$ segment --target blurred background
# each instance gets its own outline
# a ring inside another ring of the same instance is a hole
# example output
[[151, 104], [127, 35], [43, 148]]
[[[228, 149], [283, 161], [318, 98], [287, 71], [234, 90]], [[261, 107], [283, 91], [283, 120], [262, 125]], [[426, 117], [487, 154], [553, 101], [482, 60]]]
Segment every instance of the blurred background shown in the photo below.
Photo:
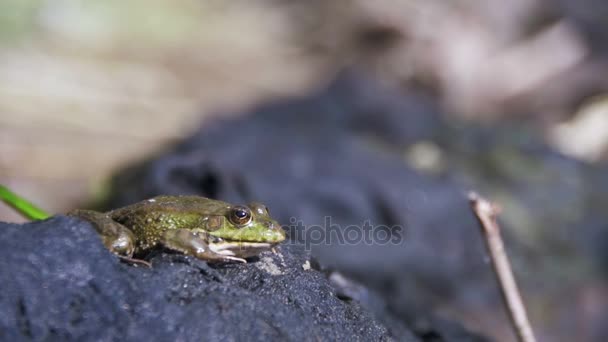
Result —
[[[608, 157], [608, 4], [598, 0], [515, 0], [506, 2], [497, 0], [417, 1], [410, 0], [292, 1], [286, 0], [196, 1], [133, 1], [4, 0], [0, 4], [0, 182], [52, 212], [63, 212], [87, 202], [105, 198], [108, 181], [115, 171], [164, 151], [170, 145], [194, 133], [202, 125], [218, 117], [234, 115], [265, 102], [308, 93], [326, 86], [345, 68], [361, 69], [389, 88], [409, 93], [423, 94], [434, 101], [445, 120], [491, 127], [519, 127], [520, 139], [528, 141], [531, 136], [558, 153], [586, 166], [602, 168]], [[405, 161], [415, 168], [433, 175], [441, 161], [442, 152], [436, 144], [422, 141], [404, 151]], [[581, 293], [575, 312], [601, 312], [604, 308], [606, 283], [597, 281]], [[507, 183], [488, 191], [515, 214], [509, 222], [520, 226], [534, 220], [524, 213], [526, 204], [510, 200], [501, 187], [509, 188]], [[564, 213], [563, 207], [549, 208], [565, 215], [577, 215], [578, 202], [569, 199], [572, 178], [567, 178], [563, 204], [574, 211]], [[496, 161], [503, 176], [522, 169], [510, 156], [508, 161]], [[0, 207], [1, 221], [25, 221], [6, 207]], [[572, 325], [573, 337], [584, 333], [588, 322]], [[589, 200], [590, 192], [575, 185], [576, 196]], [[461, 167], [471, 173], [484, 172], [472, 164]], [[472, 319], [467, 325], [483, 331]], [[607, 202], [594, 202], [599, 209]]]

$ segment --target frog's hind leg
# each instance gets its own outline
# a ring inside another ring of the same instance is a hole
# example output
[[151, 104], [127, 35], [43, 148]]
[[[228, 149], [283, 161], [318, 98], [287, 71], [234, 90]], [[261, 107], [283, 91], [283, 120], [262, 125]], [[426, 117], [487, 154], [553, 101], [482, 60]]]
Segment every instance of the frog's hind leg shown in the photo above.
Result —
[[100, 236], [104, 245], [112, 252], [118, 255], [121, 259], [130, 260], [133, 255], [135, 248], [135, 239], [133, 234], [128, 228], [113, 220], [106, 214], [89, 210], [75, 210], [68, 213], [67, 215], [83, 219], [90, 222], [96, 230]]
[[166, 247], [203, 260], [214, 262], [237, 262], [246, 263], [246, 260], [241, 258], [216, 253], [211, 250], [208, 243], [205, 238], [188, 229], [175, 229], [165, 231], [161, 239], [161, 243]]

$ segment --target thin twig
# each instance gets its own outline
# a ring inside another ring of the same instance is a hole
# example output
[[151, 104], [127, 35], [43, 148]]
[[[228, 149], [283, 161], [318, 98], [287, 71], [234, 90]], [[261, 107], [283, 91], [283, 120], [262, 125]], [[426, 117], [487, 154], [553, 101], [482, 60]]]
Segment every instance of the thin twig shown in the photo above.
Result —
[[509, 316], [516, 332], [519, 342], [535, 342], [536, 340], [531, 326], [527, 316], [526, 310], [517, 286], [508, 257], [506, 254], [503, 242], [500, 233], [500, 229], [496, 218], [500, 211], [498, 207], [471, 191], [469, 198], [472, 209], [480, 223], [496, 276], [500, 286], [503, 297], [509, 312]]

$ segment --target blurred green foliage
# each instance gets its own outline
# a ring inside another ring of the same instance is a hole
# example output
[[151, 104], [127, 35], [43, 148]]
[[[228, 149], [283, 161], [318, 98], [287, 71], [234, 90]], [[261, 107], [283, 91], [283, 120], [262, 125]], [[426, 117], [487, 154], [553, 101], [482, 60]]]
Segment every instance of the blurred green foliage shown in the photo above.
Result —
[[36, 28], [36, 17], [42, 1], [34, 0], [4, 0], [0, 2], [0, 39], [2, 42], [19, 40], [24, 36], [29, 34]]
[[205, 23], [205, 14], [212, 10], [214, 1], [208, 4], [188, 0], [172, 1], [152, 1], [138, 0], [122, 1], [118, 0], [96, 1], [75, 0], [71, 1], [51, 0], [3, 0], [0, 4], [0, 39], [3, 43], [16, 41], [36, 35], [46, 38], [52, 37], [78, 41], [90, 44], [109, 42], [123, 43], [144, 40], [149, 44], [173, 42], [191, 38], [198, 26]]

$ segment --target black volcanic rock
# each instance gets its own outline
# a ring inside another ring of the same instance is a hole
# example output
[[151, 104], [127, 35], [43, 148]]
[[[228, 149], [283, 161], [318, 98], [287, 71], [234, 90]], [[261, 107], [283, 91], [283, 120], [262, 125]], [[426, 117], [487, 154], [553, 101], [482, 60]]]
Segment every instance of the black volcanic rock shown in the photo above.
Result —
[[[355, 301], [340, 300], [323, 273], [303, 266], [309, 261], [309, 255], [300, 246], [286, 245], [279, 247], [277, 254], [265, 253], [249, 264], [209, 265], [205, 262], [178, 254], [153, 253], [150, 258], [153, 268], [124, 264], [105, 249], [89, 224], [73, 218], [58, 216], [45, 221], [21, 225], [0, 223], [0, 341], [34, 340], [113, 341], [185, 341], [216, 340], [229, 341], [246, 340], [269, 341], [369, 340], [380, 341], [392, 340], [390, 333]], [[412, 334], [402, 327], [399, 340], [416, 341]]]

